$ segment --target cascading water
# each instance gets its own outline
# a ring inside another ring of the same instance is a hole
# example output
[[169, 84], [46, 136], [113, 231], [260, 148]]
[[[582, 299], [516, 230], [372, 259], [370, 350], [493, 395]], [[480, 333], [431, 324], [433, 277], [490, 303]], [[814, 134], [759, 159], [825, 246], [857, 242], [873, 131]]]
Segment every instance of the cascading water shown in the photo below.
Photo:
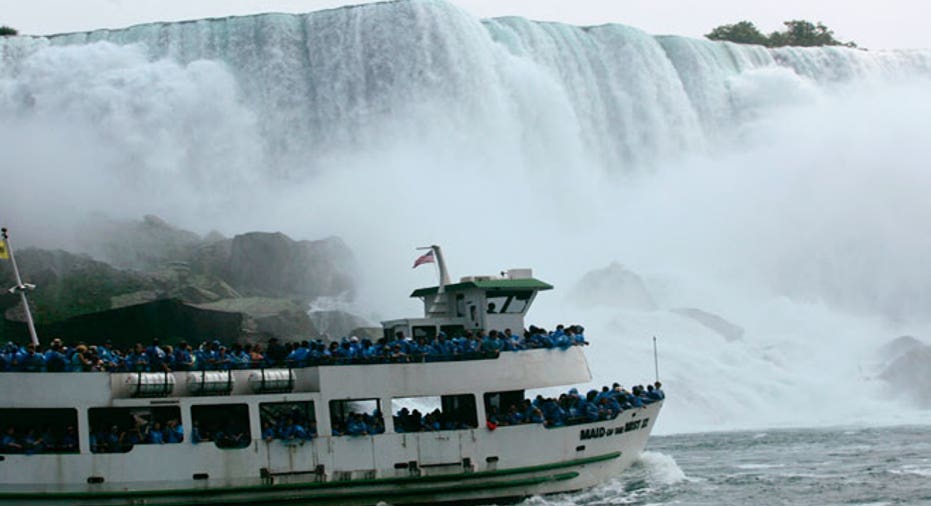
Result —
[[[929, 336], [931, 276], [924, 263], [931, 250], [927, 231], [931, 116], [931, 52], [785, 48], [776, 50], [648, 34], [619, 24], [585, 28], [513, 18], [479, 20], [444, 2], [404, 1], [296, 15], [278, 14], [150, 25], [48, 37], [0, 38], [0, 149], [5, 155], [3, 215], [16, 224], [23, 241], [42, 246], [88, 246], [71, 232], [96, 212], [126, 218], [152, 213], [192, 230], [281, 230], [296, 236], [341, 235], [367, 268], [360, 306], [387, 318], [417, 312], [417, 305], [398, 303], [409, 286], [431, 283], [430, 273], [408, 269], [416, 245], [442, 243], [455, 275], [487, 273], [532, 263], [537, 275], [558, 285], [557, 295], [542, 296], [532, 319], [547, 326], [570, 319], [588, 323], [597, 382], [646, 380], [652, 376], [651, 335], [660, 337], [661, 374], [674, 394], [659, 430], [671, 431], [756, 425], [845, 423], [876, 416], [863, 407], [889, 405], [871, 367], [875, 348], [900, 333]], [[640, 275], [654, 305], [574, 307], [563, 297], [585, 273], [616, 260]], [[744, 331], [732, 341], [685, 314], [715, 314]], [[889, 419], [916, 415], [899, 405]]]

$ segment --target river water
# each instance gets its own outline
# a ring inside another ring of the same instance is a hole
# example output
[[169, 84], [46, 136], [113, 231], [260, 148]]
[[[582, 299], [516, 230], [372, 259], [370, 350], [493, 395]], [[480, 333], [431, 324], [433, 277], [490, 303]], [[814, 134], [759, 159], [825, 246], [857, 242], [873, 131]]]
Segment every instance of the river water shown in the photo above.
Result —
[[807, 429], [706, 433], [653, 437], [641, 459], [620, 477], [594, 489], [569, 495], [530, 498], [523, 505], [616, 505], [627, 504], [648, 505], [671, 504], [700, 505], [736, 504], [771, 505], [926, 505], [931, 504], [931, 426], [900, 426], [902, 427]]

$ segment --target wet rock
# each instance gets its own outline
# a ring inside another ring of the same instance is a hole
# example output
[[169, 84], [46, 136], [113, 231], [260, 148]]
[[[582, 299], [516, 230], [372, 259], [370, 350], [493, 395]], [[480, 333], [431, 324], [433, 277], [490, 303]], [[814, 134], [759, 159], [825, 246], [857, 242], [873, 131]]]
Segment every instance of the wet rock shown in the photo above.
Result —
[[627, 269], [616, 261], [604, 268], [591, 271], [584, 275], [574, 288], [572, 297], [581, 307], [594, 307], [605, 306], [618, 308], [642, 310], [655, 310], [657, 306], [650, 292], [639, 275]]
[[902, 336], [890, 342], [878, 350], [878, 354], [889, 357], [879, 376], [883, 380], [889, 385], [894, 393], [905, 397], [909, 399], [922, 409], [931, 409], [931, 346], [911, 336]]
[[675, 308], [670, 311], [693, 320], [724, 337], [726, 341], [731, 342], [741, 340], [745, 332], [743, 328], [729, 321], [718, 315], [696, 308]]

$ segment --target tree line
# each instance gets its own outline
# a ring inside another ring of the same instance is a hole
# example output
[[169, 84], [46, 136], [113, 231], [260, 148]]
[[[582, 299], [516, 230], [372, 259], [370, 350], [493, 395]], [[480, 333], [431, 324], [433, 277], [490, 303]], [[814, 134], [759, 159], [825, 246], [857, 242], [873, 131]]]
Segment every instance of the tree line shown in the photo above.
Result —
[[17, 35], [18, 31], [17, 30], [13, 28], [8, 26], [3, 25], [1, 26], [0, 27], [0, 36], [10, 36]]
[[807, 47], [826, 46], [842, 46], [854, 48], [858, 45], [853, 42], [843, 42], [834, 38], [834, 32], [821, 22], [815, 23], [803, 20], [792, 20], [783, 22], [786, 28], [782, 31], [775, 31], [768, 35], [763, 34], [751, 21], [741, 21], [737, 23], [718, 26], [704, 36], [710, 40], [727, 41], [742, 44], [752, 44], [770, 47], [797, 46]]

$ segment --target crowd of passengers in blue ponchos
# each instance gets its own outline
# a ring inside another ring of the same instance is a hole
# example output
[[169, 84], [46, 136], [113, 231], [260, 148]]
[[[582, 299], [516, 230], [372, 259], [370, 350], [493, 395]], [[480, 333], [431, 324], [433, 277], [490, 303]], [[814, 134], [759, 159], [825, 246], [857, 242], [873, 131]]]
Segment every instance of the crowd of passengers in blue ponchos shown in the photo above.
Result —
[[493, 406], [487, 409], [486, 425], [490, 430], [502, 426], [509, 426], [530, 423], [541, 423], [548, 427], [557, 427], [612, 419], [617, 417], [624, 410], [638, 408], [665, 398], [658, 380], [645, 388], [641, 385], [633, 386], [630, 392], [616, 382], [610, 389], [604, 385], [600, 391], [592, 389], [582, 396], [575, 387], [556, 398], [537, 395], [533, 400], [525, 399], [518, 405], [513, 403], [505, 409], [499, 410]]
[[322, 339], [285, 343], [272, 338], [264, 348], [261, 344], [234, 344], [228, 347], [215, 340], [206, 341], [195, 347], [182, 340], [177, 346], [163, 345], [156, 339], [148, 346], [138, 343], [123, 352], [108, 342], [99, 346], [80, 343], [72, 347], [65, 346], [60, 339], [54, 339], [45, 351], [31, 343], [24, 346], [8, 343], [0, 349], [0, 372], [89, 372], [96, 371], [119, 372], [155, 372], [179, 370], [223, 370], [268, 367], [300, 367], [327, 365], [437, 361], [492, 358], [503, 352], [542, 348], [564, 349], [587, 344], [581, 326], [559, 326], [552, 333], [534, 326], [520, 334], [513, 334], [511, 330], [465, 331], [461, 335], [449, 336], [442, 332], [431, 338], [410, 338], [399, 332], [391, 339], [362, 339], [352, 336], [326, 343]]

